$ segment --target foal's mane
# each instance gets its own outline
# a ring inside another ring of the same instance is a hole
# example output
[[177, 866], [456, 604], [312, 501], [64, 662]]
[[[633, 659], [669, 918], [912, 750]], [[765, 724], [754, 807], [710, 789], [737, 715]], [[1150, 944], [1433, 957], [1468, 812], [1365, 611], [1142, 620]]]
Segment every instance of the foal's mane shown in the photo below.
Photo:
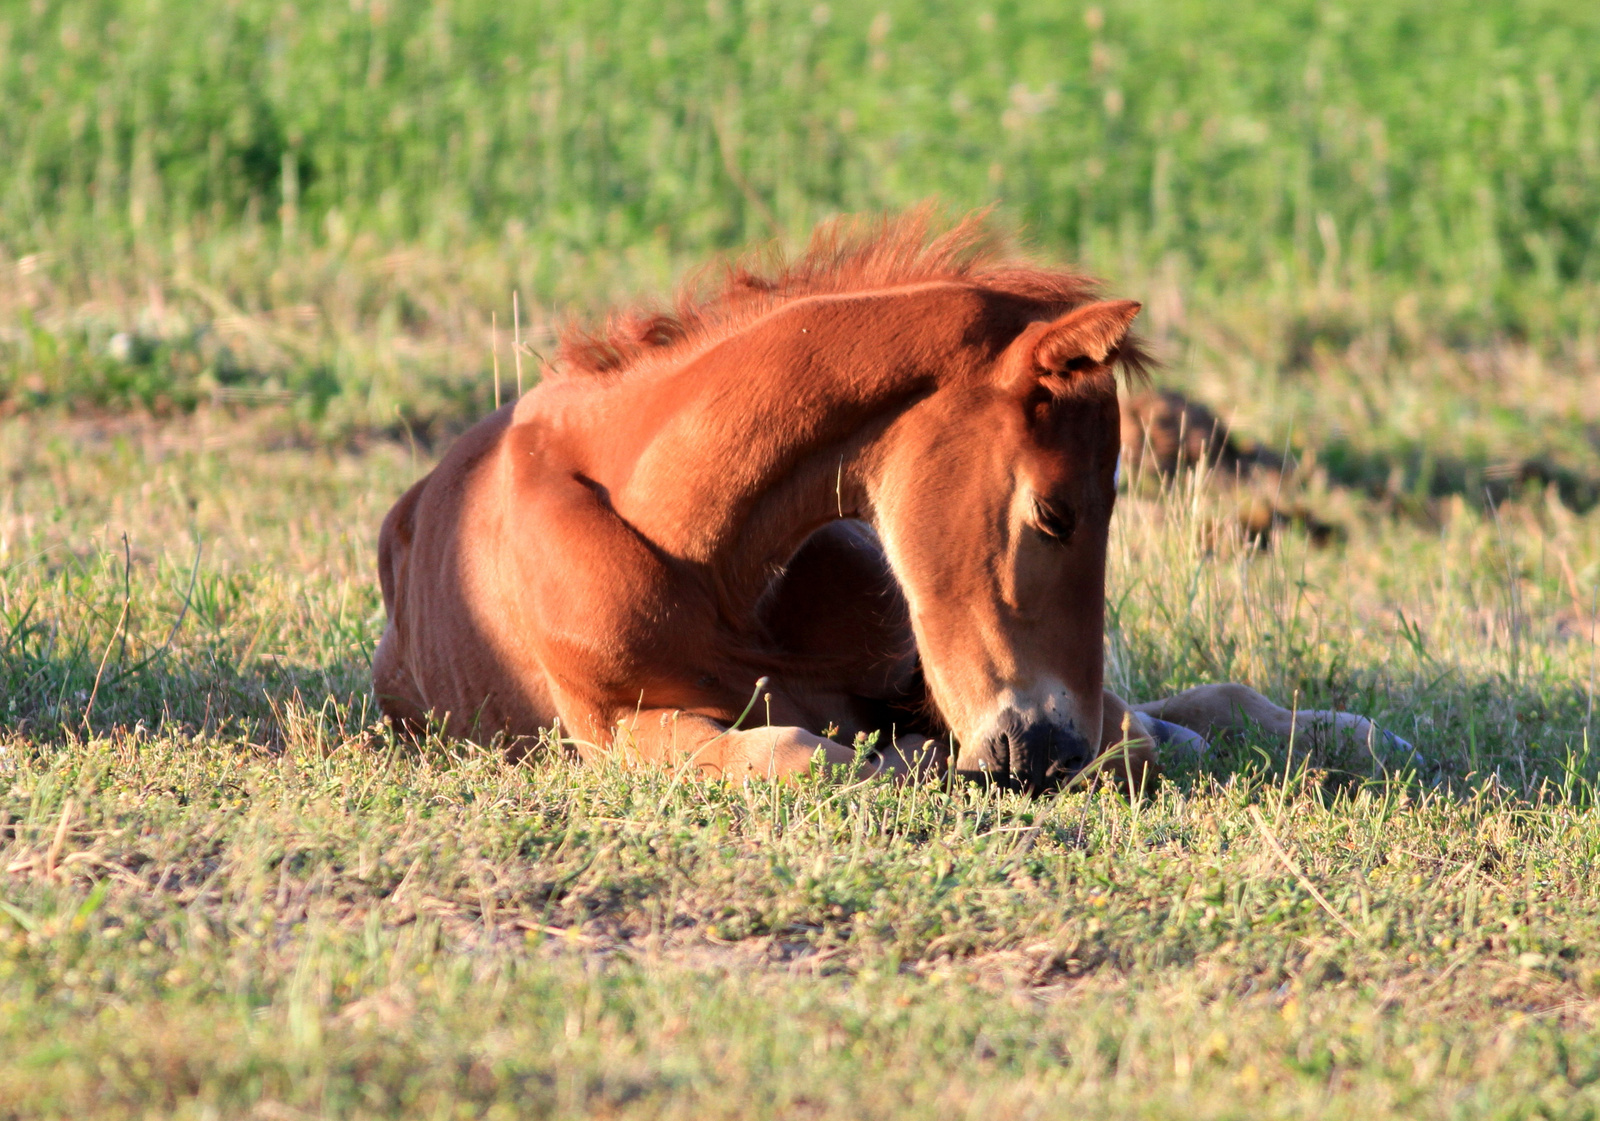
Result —
[[[875, 290], [938, 281], [964, 281], [991, 290], [1053, 306], [1060, 313], [1099, 297], [1099, 283], [1092, 278], [1067, 270], [1040, 267], [1008, 256], [988, 223], [986, 211], [973, 212], [943, 234], [933, 234], [934, 207], [924, 204], [902, 215], [873, 218], [846, 216], [818, 225], [804, 253], [791, 261], [773, 247], [697, 272], [679, 290], [672, 309], [641, 307], [613, 312], [597, 330], [571, 325], [562, 332], [554, 376], [624, 374], [648, 359], [718, 341], [771, 310], [798, 298]], [[1134, 377], [1142, 378], [1151, 360], [1131, 337], [1120, 349], [1118, 363]]]

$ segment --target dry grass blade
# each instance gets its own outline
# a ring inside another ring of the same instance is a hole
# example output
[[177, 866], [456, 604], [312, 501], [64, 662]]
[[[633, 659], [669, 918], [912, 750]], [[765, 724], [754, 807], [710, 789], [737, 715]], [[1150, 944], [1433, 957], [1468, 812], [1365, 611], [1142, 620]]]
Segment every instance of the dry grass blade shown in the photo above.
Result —
[[125, 655], [126, 641], [124, 631], [131, 605], [131, 553], [127, 534], [123, 532], [122, 541], [124, 553], [124, 592], [122, 608], [111, 636], [105, 645], [81, 719], [83, 727], [87, 730], [90, 726], [90, 720], [112, 645], [122, 636], [124, 644], [123, 649]]
[[58, 860], [65, 843], [76, 809], [76, 802], [70, 797], [64, 801], [52, 840], [44, 858], [43, 873], [46, 877], [53, 875], [57, 867]]
[[1337, 911], [1283, 847], [1271, 830], [1256, 806], [1252, 805], [1247, 810], [1258, 832], [1269, 849], [1279, 861], [1295, 878], [1300, 885], [1337, 924], [1352, 938], [1358, 938], [1359, 934], [1343, 915]]

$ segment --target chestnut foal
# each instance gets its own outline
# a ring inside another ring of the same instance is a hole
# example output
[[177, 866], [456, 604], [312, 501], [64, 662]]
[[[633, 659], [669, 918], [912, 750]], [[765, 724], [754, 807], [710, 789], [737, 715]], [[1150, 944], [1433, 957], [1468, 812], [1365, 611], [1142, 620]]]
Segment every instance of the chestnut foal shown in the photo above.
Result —
[[[598, 336], [569, 337], [558, 373], [472, 428], [392, 509], [381, 528], [379, 567], [388, 621], [373, 667], [381, 707], [403, 725], [439, 720], [452, 735], [530, 737], [557, 722], [583, 755], [614, 750], [731, 777], [798, 774], [817, 757], [870, 772], [917, 773], [953, 767], [1030, 790], [1058, 785], [1119, 744], [1119, 771], [1142, 783], [1158, 738], [1195, 741], [1246, 721], [1286, 733], [1288, 713], [1241, 686], [1209, 687], [1131, 710], [1102, 689], [1105, 559], [1120, 434], [1115, 368], [1141, 371], [1143, 357], [1128, 331], [1139, 304], [1098, 299], [1083, 276], [996, 261], [972, 220], [930, 243], [920, 215], [894, 223], [824, 227], [802, 260], [771, 277], [733, 270], [717, 294], [666, 314], [630, 316]], [[1365, 720], [1343, 714], [1300, 714], [1308, 719], [1364, 731]], [[884, 749], [861, 756], [850, 741], [883, 731]]]

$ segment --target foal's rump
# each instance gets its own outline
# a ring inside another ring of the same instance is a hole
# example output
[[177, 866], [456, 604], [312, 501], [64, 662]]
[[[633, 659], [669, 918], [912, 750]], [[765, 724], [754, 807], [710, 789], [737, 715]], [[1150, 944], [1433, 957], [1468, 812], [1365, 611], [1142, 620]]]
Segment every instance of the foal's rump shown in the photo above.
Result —
[[415, 516], [417, 503], [432, 474], [417, 481], [407, 490], [386, 515], [380, 527], [378, 565], [380, 585], [386, 613], [392, 621], [395, 614], [398, 591], [401, 584], [415, 531]]
[[379, 543], [379, 573], [388, 621], [373, 661], [374, 690], [381, 709], [392, 719], [416, 731], [432, 719], [453, 735], [487, 738], [498, 732], [532, 735], [555, 719], [554, 707], [541, 701], [539, 676], [515, 672], [504, 656], [504, 626], [496, 627], [494, 604], [478, 593], [475, 571], [494, 564], [484, 545], [495, 539], [481, 530], [502, 504], [496, 490], [501, 481], [495, 468], [514, 406], [508, 405], [466, 432], [429, 474], [412, 486], [383, 520]]

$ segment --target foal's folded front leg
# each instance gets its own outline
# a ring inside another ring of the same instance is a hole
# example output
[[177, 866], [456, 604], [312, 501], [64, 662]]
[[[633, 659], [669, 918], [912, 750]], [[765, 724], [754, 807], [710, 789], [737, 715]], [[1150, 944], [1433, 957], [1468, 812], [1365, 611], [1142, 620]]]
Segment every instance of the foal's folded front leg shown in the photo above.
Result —
[[661, 708], [632, 715], [616, 730], [615, 745], [641, 761], [671, 767], [688, 765], [706, 776], [731, 779], [791, 777], [806, 774], [816, 762], [849, 767], [858, 778], [889, 774], [902, 780], [943, 774], [949, 755], [937, 742], [921, 736], [902, 735], [887, 749], [858, 754], [856, 749], [794, 726], [768, 726], [731, 730], [707, 716]]

